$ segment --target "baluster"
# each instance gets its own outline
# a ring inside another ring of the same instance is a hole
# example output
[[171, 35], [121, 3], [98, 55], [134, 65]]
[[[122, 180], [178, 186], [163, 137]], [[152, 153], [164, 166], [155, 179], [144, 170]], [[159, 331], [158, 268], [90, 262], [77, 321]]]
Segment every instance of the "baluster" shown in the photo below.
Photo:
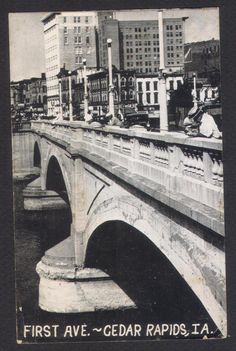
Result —
[[212, 158], [213, 163], [212, 172], [212, 179], [213, 181], [217, 181], [218, 177], [218, 169], [219, 165], [216, 157], [215, 154]]
[[218, 175], [218, 180], [221, 184], [223, 181], [223, 164], [222, 160], [219, 160]]

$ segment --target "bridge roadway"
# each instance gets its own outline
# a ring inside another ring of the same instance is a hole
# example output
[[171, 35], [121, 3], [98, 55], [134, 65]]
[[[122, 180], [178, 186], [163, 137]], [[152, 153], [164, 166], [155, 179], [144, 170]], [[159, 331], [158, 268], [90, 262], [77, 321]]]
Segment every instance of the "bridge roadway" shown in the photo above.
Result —
[[[67, 239], [47, 251], [37, 266], [37, 271], [40, 276], [40, 305], [44, 310], [63, 312], [74, 312], [90, 310], [92, 304], [88, 282], [109, 278], [99, 270], [91, 271], [85, 267], [87, 249], [95, 231], [105, 223], [121, 221], [138, 230], [152, 242], [168, 259], [201, 302], [224, 336], [226, 332], [226, 307], [224, 233], [222, 141], [200, 138], [190, 138], [181, 133], [168, 133], [164, 134], [148, 132], [140, 128], [126, 130], [116, 127], [97, 127], [80, 122], [63, 122], [35, 121], [31, 123], [31, 130], [16, 136], [14, 148], [17, 152], [22, 141], [27, 139], [28, 161], [27, 170], [32, 172], [36, 165], [40, 167], [40, 178], [29, 185], [25, 193], [25, 207], [34, 207], [34, 199], [46, 199], [46, 204], [52, 194], [64, 192], [71, 211], [71, 232]], [[78, 285], [90, 298], [90, 303], [80, 296]], [[64, 181], [59, 181], [60, 185], [54, 184], [50, 177], [58, 180], [58, 171]], [[132, 305], [128, 298], [124, 296], [126, 303]], [[14, 163], [15, 171], [19, 165]]]

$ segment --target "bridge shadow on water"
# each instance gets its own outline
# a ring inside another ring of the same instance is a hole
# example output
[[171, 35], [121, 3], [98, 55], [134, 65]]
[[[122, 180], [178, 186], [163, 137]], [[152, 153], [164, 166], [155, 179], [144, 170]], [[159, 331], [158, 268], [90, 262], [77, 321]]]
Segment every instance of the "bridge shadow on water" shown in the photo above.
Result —
[[99, 268], [108, 273], [146, 315], [153, 318], [157, 318], [163, 322], [180, 322], [194, 320], [196, 321], [209, 319], [209, 315], [189, 286], [166, 257], [161, 252], [146, 236], [134, 228], [123, 222], [107, 222], [99, 227], [95, 232], [90, 240], [87, 251], [86, 266]]
[[[15, 245], [16, 267], [16, 291], [18, 338], [25, 340], [22, 335], [24, 325], [60, 325], [61, 330], [65, 330], [67, 325], [86, 324], [89, 328], [112, 324], [122, 323], [126, 325], [132, 323], [139, 323], [143, 325], [150, 323], [184, 323], [188, 324], [195, 323], [208, 323], [210, 329], [216, 331], [213, 336], [217, 336], [219, 332], [203, 306], [187, 284], [168, 260], [143, 234], [123, 222], [106, 222], [95, 231], [89, 241], [86, 258], [86, 267], [98, 268], [108, 273], [112, 278], [136, 304], [138, 308], [129, 310], [98, 311], [87, 313], [76, 313], [72, 314], [50, 313], [41, 310], [38, 306], [38, 292], [39, 278], [35, 270], [36, 265], [40, 260], [46, 250], [66, 238], [70, 233], [71, 214], [69, 209], [61, 211], [28, 214], [23, 209], [22, 190], [27, 182], [15, 183]], [[80, 337], [68, 338], [69, 341], [80, 341], [133, 339], [130, 335], [122, 337], [106, 337], [96, 333], [86, 338]], [[68, 340], [61, 334], [56, 337], [30, 337], [25, 341], [36, 342], [51, 342]], [[145, 337], [145, 334], [136, 339], [159, 339], [157, 335]], [[166, 338], [172, 337], [167, 334]], [[198, 335], [193, 337], [203, 337]]]

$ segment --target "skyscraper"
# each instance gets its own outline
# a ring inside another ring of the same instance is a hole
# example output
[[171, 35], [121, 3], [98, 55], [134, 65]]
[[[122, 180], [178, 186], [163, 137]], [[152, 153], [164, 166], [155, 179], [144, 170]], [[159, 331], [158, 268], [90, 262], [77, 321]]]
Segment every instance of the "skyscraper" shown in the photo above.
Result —
[[82, 67], [84, 58], [87, 62], [87, 67], [98, 67], [97, 37], [97, 33], [96, 29], [99, 21], [101, 21], [112, 15], [111, 11], [106, 11], [98, 13], [94, 11], [81, 11], [79, 12], [53, 12], [46, 15], [42, 20], [44, 27], [46, 75], [48, 98], [48, 114], [54, 114], [56, 109], [58, 109], [59, 99], [59, 94], [58, 79], [57, 75], [62, 67], [64, 67], [69, 70], [73, 70]]

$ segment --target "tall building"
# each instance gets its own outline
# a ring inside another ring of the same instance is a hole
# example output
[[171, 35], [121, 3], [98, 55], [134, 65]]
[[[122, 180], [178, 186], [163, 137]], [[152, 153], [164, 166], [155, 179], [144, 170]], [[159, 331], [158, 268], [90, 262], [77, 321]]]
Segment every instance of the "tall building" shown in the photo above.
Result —
[[55, 109], [59, 107], [59, 92], [58, 79], [57, 75], [61, 68], [63, 67], [69, 70], [73, 70], [82, 67], [84, 58], [87, 62], [87, 67], [98, 67], [97, 38], [97, 34], [96, 30], [99, 21], [105, 20], [111, 13], [110, 11], [98, 13], [94, 11], [84, 11], [82, 12], [53, 12], [46, 15], [42, 20], [44, 27], [45, 49], [46, 78], [47, 82], [48, 100], [48, 115], [52, 114]]
[[[118, 69], [131, 70], [135, 70], [140, 73], [151, 73], [158, 72], [159, 64], [159, 35], [158, 20], [119, 21], [115, 19], [109, 19], [102, 22], [98, 31], [99, 51], [99, 57], [101, 66], [107, 67], [107, 53], [106, 40], [110, 37], [113, 41], [112, 47], [113, 51], [113, 63]], [[173, 72], [182, 70], [184, 65], [184, 49], [185, 33], [184, 26], [186, 18], [164, 18], [163, 22], [164, 26], [163, 31], [164, 37], [165, 59], [165, 65], [168, 70]]]
[[[48, 111], [49, 115], [56, 113], [59, 108], [59, 93], [58, 74], [61, 68], [72, 71], [83, 67], [83, 59], [86, 59], [88, 68], [97, 68], [107, 69], [108, 65], [107, 38], [112, 38], [112, 62], [116, 69], [121, 70], [134, 70], [139, 73], [152, 74], [158, 72], [159, 64], [159, 39], [158, 20], [128, 21], [120, 21], [114, 18], [112, 11], [82, 11], [78, 12], [51, 12], [42, 19], [44, 27], [46, 70], [46, 77], [48, 97], [47, 101]], [[184, 23], [186, 18], [164, 19], [165, 66], [168, 70], [174, 72], [179, 71], [183, 68], [184, 58], [184, 51], [183, 47], [184, 41]]]

